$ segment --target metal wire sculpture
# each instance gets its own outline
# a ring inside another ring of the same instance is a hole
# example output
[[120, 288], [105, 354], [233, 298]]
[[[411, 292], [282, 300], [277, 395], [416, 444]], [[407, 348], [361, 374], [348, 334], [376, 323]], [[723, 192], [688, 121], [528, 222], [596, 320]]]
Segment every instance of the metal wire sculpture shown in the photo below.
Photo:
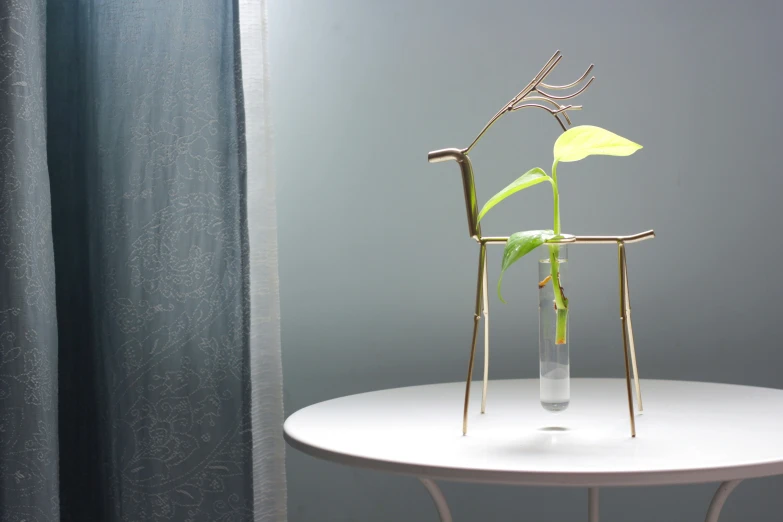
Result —
[[[433, 151], [428, 154], [428, 162], [433, 163], [454, 160], [458, 163], [461, 172], [468, 224], [469, 234], [479, 245], [478, 272], [472, 338], [463, 412], [463, 435], [467, 434], [470, 391], [474, 365], [479, 321], [484, 318], [484, 359], [481, 413], [486, 412], [489, 364], [489, 309], [487, 295], [488, 278], [486, 262], [486, 246], [494, 244], [505, 244], [509, 236], [482, 236], [481, 227], [478, 221], [478, 210], [473, 168], [468, 154], [489, 129], [505, 114], [528, 108], [542, 109], [550, 113], [564, 132], [572, 123], [567, 112], [582, 109], [581, 105], [564, 104], [560, 102], [572, 99], [583, 93], [595, 79], [594, 75], [585, 82], [595, 66], [590, 65], [579, 79], [566, 85], [551, 85], [544, 82], [563, 58], [561, 52], [557, 51], [526, 86], [494, 115], [465, 149], [451, 148]], [[632, 370], [639, 414], [643, 411], [631, 320], [625, 245], [655, 237], [654, 231], [650, 231], [630, 236], [568, 236], [558, 241], [562, 243], [617, 244], [618, 250], [619, 295], [628, 401], [632, 437], [636, 436], [635, 419], [630, 375]], [[568, 90], [578, 87], [574, 92], [560, 96], [551, 94], [549, 90]]]

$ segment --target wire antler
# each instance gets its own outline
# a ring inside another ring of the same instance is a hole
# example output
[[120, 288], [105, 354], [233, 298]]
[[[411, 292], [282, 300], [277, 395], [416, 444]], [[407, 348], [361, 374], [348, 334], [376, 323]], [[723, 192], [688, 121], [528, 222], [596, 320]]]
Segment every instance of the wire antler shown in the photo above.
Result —
[[[573, 93], [561, 96], [551, 94], [540, 89], [559, 90], [566, 90], [578, 86], [588, 77], [595, 65], [591, 64], [582, 76], [576, 81], [566, 85], [550, 85], [543, 82], [563, 58], [563, 57], [559, 49], [549, 60], [528, 85], [498, 111], [489, 121], [469, 146], [462, 151], [465, 155], [469, 152], [492, 125], [506, 113], [526, 108], [536, 108], [545, 110], [553, 115], [563, 130], [566, 131], [566, 126], [560, 118], [561, 114], [568, 125], [572, 124], [567, 112], [581, 109], [582, 105], [562, 105], [560, 101], [574, 98], [585, 91], [595, 79], [594, 75], [583, 86]], [[539, 103], [529, 103], [532, 102], [542, 102], [552, 107]]]

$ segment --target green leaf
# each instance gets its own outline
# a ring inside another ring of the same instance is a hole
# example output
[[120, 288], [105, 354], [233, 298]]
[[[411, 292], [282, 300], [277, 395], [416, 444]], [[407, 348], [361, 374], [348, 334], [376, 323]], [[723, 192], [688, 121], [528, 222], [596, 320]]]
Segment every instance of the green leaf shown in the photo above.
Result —
[[501, 286], [504, 272], [514, 263], [533, 250], [556, 236], [552, 230], [531, 230], [516, 233], [510, 236], [506, 243], [503, 255], [501, 272], [498, 282], [498, 296], [501, 301], [505, 303], [501, 293]]
[[478, 216], [479, 222], [487, 212], [501, 201], [513, 194], [524, 189], [545, 181], [552, 181], [545, 171], [539, 168], [534, 168], [524, 174], [495, 195], [485, 204]]
[[642, 146], [607, 130], [594, 126], [585, 125], [571, 128], [559, 136], [554, 145], [554, 160], [561, 162], [574, 162], [592, 155], [628, 156], [639, 150]]

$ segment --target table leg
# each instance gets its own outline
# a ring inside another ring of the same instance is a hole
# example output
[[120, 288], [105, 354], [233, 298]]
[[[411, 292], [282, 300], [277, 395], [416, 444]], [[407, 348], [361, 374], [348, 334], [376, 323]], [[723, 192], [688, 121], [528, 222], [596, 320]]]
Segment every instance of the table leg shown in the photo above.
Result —
[[599, 488], [589, 488], [588, 493], [588, 522], [599, 522]]
[[709, 507], [705, 521], [706, 522], [718, 522], [719, 517], [723, 506], [729, 496], [733, 491], [742, 481], [739, 480], [730, 481], [724, 482], [720, 485], [713, 498]]
[[419, 479], [427, 489], [436, 506], [441, 522], [453, 522], [452, 516], [444, 495], [438, 486], [433, 480], [426, 478], [420, 478]]

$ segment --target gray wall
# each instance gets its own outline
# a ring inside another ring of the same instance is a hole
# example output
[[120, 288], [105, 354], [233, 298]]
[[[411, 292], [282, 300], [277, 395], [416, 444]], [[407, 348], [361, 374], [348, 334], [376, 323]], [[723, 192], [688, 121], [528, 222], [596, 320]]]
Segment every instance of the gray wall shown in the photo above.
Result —
[[[783, 281], [780, 269], [783, 180], [779, 169], [783, 116], [778, 94], [783, 84], [783, 10], [778, 2], [676, 1], [634, 1], [612, 6], [595, 2], [547, 2], [412, 0], [277, 0], [270, 3], [273, 116], [276, 122], [283, 348], [287, 413], [333, 397], [383, 388], [461, 380], [466, 364], [471, 323], [476, 246], [467, 236], [459, 176], [455, 164], [427, 165], [428, 150], [467, 145], [489, 116], [523, 86], [558, 47], [566, 55], [551, 81], [569, 82], [594, 60], [597, 81], [581, 99], [586, 108], [575, 121], [606, 127], [645, 145], [633, 158], [594, 158], [560, 167], [564, 229], [571, 233], [632, 233], [654, 227], [658, 239], [629, 248], [635, 327], [643, 377], [710, 381], [783, 387], [783, 352], [776, 335]], [[317, 460], [288, 449], [290, 521], [432, 521], [437, 517], [424, 489], [414, 479], [352, 469]], [[574, 376], [621, 376], [614, 251], [611, 247], [571, 249], [572, 355]], [[558, 127], [545, 112], [529, 111], [503, 119], [473, 153], [481, 202], [533, 165], [549, 169]], [[506, 306], [493, 299], [493, 378], [535, 377], [537, 373], [537, 321], [534, 261], [526, 260], [511, 270], [505, 281]], [[586, 492], [444, 484], [458, 521], [584, 520]], [[714, 485], [607, 491], [601, 497], [606, 521], [702, 520]], [[500, 206], [486, 219], [485, 234], [551, 227], [551, 200], [547, 187], [535, 187]], [[725, 509], [723, 521], [774, 520], [783, 508], [783, 480], [765, 479], [743, 484]], [[500, 248], [491, 253], [492, 287], [499, 269]]]

